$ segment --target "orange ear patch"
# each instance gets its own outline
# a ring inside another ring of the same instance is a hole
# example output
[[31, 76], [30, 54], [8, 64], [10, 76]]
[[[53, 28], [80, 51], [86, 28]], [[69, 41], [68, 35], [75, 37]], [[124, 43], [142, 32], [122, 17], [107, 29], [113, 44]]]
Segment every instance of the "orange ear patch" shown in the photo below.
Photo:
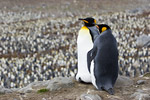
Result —
[[94, 22], [96, 25], [96, 20], [94, 18]]
[[103, 32], [108, 29], [106, 27], [102, 27], [102, 32]]

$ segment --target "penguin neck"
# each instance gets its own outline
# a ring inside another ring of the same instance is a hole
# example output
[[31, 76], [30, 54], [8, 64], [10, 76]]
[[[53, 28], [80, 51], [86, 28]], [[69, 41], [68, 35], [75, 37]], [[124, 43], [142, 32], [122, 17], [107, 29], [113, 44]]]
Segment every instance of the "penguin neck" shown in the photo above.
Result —
[[107, 29], [107, 30], [101, 33], [102, 34], [112, 34], [112, 33], [111, 29]]
[[109, 29], [105, 31], [100, 34], [101, 36], [108, 37], [113, 36], [111, 29]]
[[99, 34], [100, 34], [96, 26], [90, 26], [92, 27], [87, 27], [90, 31], [91, 36], [93, 41], [94, 43], [94, 41]]
[[88, 27], [86, 26], [84, 26], [80, 29], [83, 29], [88, 30]]
[[109, 34], [107, 33], [111, 34], [112, 34], [112, 33], [111, 29], [108, 29], [105, 31], [101, 33], [104, 34], [102, 33], [107, 34], [105, 33]]

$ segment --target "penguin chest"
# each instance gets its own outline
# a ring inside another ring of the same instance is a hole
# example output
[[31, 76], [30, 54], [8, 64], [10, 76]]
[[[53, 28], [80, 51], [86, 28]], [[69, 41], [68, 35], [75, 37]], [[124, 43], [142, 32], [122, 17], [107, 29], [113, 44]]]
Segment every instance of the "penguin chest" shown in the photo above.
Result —
[[89, 29], [87, 27], [83, 26], [79, 32], [77, 40], [78, 53], [79, 52], [81, 51], [82, 53], [86, 52], [87, 53], [91, 48], [92, 50], [93, 44], [92, 37], [91, 37]]
[[90, 33], [89, 29], [84, 27], [85, 28], [81, 28], [81, 30], [79, 32], [77, 40], [77, 45], [78, 59], [78, 76], [79, 74], [82, 80], [87, 82], [91, 82], [90, 74], [88, 70], [87, 61], [87, 55], [88, 51], [92, 49], [93, 45], [92, 39]]
[[78, 35], [77, 42], [78, 56], [78, 60], [83, 61], [85, 62], [83, 63], [87, 63], [87, 55], [88, 51], [92, 49], [93, 45], [92, 39], [90, 33], [89, 29], [85, 26], [83, 26], [80, 30]]

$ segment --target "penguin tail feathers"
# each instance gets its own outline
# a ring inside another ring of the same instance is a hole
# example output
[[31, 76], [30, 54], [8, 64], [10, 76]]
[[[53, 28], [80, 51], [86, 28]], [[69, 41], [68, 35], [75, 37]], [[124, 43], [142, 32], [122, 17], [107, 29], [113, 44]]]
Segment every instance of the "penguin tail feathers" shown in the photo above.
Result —
[[110, 89], [106, 90], [109, 94], [114, 95], [114, 92], [112, 88], [108, 88]]
[[103, 90], [107, 92], [111, 95], [114, 95], [114, 91], [113, 88], [109, 88], [107, 89], [104, 87], [102, 87], [98, 90]]

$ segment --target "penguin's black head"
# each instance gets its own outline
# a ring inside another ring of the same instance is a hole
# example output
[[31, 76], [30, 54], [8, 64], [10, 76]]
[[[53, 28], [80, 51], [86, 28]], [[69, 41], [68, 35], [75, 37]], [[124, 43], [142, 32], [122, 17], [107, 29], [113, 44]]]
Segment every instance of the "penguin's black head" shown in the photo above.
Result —
[[97, 26], [98, 28], [100, 33], [104, 32], [106, 30], [111, 29], [108, 25], [104, 24], [98, 24]]
[[78, 19], [84, 21], [85, 26], [95, 26], [96, 22], [96, 20], [94, 18], [90, 17], [84, 19], [82, 18], [80, 18]]

